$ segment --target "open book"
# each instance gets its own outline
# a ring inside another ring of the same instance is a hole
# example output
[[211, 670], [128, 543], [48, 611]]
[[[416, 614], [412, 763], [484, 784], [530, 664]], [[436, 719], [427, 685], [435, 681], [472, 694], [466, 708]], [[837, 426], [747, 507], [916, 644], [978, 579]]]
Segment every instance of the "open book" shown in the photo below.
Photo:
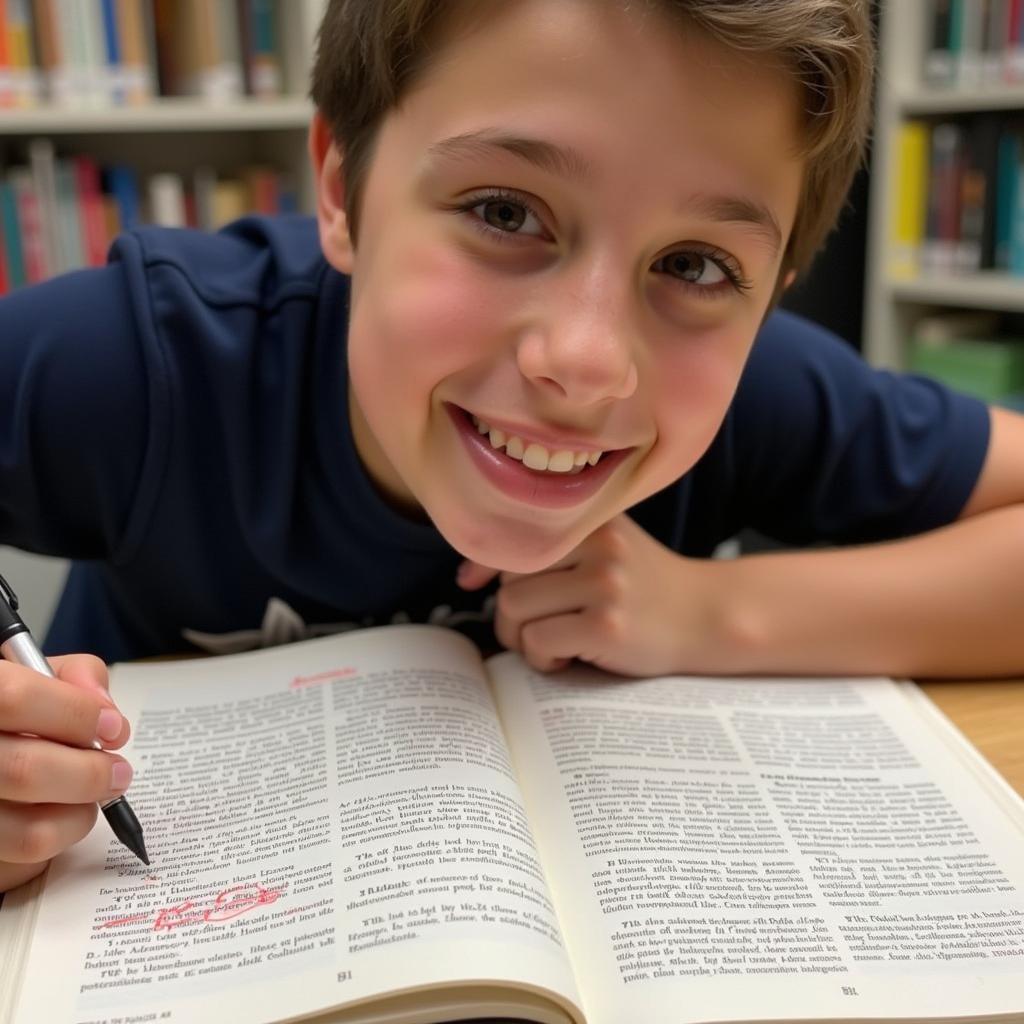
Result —
[[0, 1021], [4, 1024], [273, 1023], [300, 1019], [415, 1024], [483, 1017], [598, 1024], [734, 1021], [1024, 1019], [1024, 804], [913, 685], [884, 680], [616, 679], [582, 666], [544, 677], [509, 653], [484, 662], [463, 636], [432, 626], [392, 626], [255, 653], [199, 661], [117, 666], [112, 689], [135, 729], [128, 755], [137, 771], [129, 796], [145, 830], [152, 867], [138, 864], [103, 825], [52, 864], [42, 884], [13, 891], [0, 914]]

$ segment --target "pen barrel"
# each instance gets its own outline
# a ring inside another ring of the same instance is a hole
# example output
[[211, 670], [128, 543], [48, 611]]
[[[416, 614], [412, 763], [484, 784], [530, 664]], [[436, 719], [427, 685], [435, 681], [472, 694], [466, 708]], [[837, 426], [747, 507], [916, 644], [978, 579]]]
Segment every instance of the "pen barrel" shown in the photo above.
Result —
[[53, 672], [48, 662], [35, 645], [30, 636], [23, 627], [23, 631], [10, 636], [0, 644], [0, 652], [5, 660], [11, 661], [29, 668], [46, 676], [53, 676]]

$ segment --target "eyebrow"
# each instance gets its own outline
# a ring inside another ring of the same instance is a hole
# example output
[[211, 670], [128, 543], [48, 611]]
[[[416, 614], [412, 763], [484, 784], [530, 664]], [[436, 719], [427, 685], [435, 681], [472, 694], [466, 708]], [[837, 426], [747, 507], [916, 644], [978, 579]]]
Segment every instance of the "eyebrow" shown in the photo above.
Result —
[[[445, 159], [464, 160], [476, 158], [498, 151], [511, 154], [542, 170], [578, 182], [586, 181], [592, 174], [592, 166], [578, 150], [568, 146], [561, 146], [545, 140], [508, 133], [495, 129], [481, 129], [446, 138], [431, 145], [428, 150], [429, 156]], [[782, 232], [776, 217], [766, 205], [746, 197], [702, 193], [691, 196], [680, 207], [712, 221], [753, 226], [763, 237], [776, 254], [782, 245]]]

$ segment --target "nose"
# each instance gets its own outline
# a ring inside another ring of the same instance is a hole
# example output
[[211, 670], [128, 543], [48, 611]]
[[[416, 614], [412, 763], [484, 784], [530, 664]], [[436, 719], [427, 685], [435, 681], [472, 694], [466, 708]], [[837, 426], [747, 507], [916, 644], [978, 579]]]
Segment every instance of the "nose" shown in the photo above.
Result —
[[517, 362], [522, 375], [551, 396], [587, 406], [631, 396], [638, 386], [637, 352], [639, 333], [629, 301], [628, 285], [613, 281], [610, 274], [593, 271], [583, 280], [568, 280], [553, 288], [550, 300], [523, 330], [517, 348]]

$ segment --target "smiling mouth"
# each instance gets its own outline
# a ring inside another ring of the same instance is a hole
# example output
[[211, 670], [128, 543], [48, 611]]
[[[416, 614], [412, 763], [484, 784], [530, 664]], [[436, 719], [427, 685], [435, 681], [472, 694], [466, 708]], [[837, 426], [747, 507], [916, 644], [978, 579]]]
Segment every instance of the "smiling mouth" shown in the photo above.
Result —
[[571, 475], [578, 475], [589, 467], [596, 466], [605, 452], [600, 450], [549, 449], [538, 443], [525, 441], [516, 435], [508, 434], [498, 428], [489, 425], [474, 414], [465, 413], [477, 432], [487, 437], [492, 448], [517, 461], [522, 462], [525, 467], [539, 473]]

